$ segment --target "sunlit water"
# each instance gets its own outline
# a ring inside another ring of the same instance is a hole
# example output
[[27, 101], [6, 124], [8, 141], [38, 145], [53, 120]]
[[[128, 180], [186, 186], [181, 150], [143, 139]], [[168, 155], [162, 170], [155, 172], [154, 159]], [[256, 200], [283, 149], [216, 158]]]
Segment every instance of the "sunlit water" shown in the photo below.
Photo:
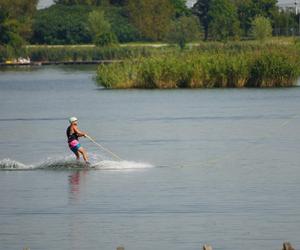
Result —
[[[0, 249], [21, 249], [28, 246], [32, 249], [93, 249], [112, 250], [121, 245], [130, 250], [199, 250], [204, 243], [210, 243], [217, 249], [231, 250], [236, 249], [255, 250], [280, 249], [283, 241], [291, 241], [296, 247], [300, 248], [300, 88], [281, 89], [167, 90], [104, 90], [95, 86], [93, 79], [95, 67], [43, 67], [43, 68], [0, 70], [0, 176]], [[86, 139], [81, 140], [82, 145], [90, 152], [92, 167], [87, 169], [84, 164], [75, 162], [66, 145], [65, 130], [68, 125], [66, 118], [72, 115], [79, 117], [80, 128], [125, 160], [118, 162]]]

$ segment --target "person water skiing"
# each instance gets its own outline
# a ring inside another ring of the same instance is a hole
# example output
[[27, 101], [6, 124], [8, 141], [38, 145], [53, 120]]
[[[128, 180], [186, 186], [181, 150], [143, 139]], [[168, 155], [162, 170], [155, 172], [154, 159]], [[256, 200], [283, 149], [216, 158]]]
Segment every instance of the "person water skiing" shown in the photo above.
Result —
[[79, 130], [77, 124], [78, 126], [78, 119], [75, 117], [70, 117], [69, 120], [70, 126], [68, 127], [66, 132], [68, 140], [68, 144], [71, 151], [76, 155], [76, 159], [79, 160], [80, 160], [80, 156], [81, 154], [83, 158], [86, 163], [89, 164], [88, 160], [88, 156], [86, 150], [80, 145], [79, 141], [79, 137], [85, 137], [88, 135], [87, 134]]

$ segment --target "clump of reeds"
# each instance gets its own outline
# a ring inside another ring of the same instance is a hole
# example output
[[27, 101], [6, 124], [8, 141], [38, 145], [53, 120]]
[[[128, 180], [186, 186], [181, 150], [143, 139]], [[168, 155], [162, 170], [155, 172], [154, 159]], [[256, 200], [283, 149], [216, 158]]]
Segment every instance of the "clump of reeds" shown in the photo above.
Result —
[[299, 56], [296, 56], [295, 50], [285, 48], [281, 50], [275, 49], [240, 52], [233, 53], [233, 50], [218, 50], [207, 52], [199, 52], [198, 50], [178, 53], [167, 54], [145, 58], [129, 60], [121, 64], [100, 66], [98, 70], [98, 83], [103, 86], [109, 88], [224, 88], [229, 87], [233, 88], [252, 87], [287, 87], [292, 86], [300, 75], [299, 68]]
[[290, 87], [294, 85], [296, 80], [299, 76], [299, 56], [292, 54], [280, 52], [270, 51], [269, 52], [265, 52], [255, 58], [251, 64], [249, 79], [246, 84], [246, 87]]
[[98, 68], [97, 80], [98, 84], [105, 87], [106, 88], [132, 88], [137, 78], [138, 65], [135, 62], [131, 61], [126, 61], [119, 63], [105, 64], [101, 64]]

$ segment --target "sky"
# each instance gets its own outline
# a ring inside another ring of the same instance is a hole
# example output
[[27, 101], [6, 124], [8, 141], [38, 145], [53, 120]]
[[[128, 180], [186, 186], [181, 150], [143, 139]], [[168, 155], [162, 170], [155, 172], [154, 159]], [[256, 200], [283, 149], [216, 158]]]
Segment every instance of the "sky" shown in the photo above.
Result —
[[[39, 6], [37, 7], [41, 8], [44, 8], [50, 6], [53, 2], [53, 0], [40, 0], [39, 2]], [[289, 4], [294, 5], [294, 0], [279, 0], [279, 2], [278, 0], [279, 4]], [[192, 5], [195, 0], [188, 0], [189, 5]]]

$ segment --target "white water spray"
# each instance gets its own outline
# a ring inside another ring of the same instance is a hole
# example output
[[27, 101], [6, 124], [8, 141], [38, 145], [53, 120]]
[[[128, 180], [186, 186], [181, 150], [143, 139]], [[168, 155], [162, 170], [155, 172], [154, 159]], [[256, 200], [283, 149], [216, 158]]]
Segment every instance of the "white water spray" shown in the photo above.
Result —
[[31, 165], [27, 165], [14, 160], [8, 159], [0, 160], [0, 170], [10, 171], [15, 170], [21, 171], [22, 170], [62, 170], [83, 169], [106, 170], [132, 170], [147, 169], [153, 167], [151, 164], [140, 162], [128, 161], [98, 160], [101, 156], [93, 155], [93, 162], [88, 167], [84, 162], [75, 160], [69, 156], [61, 158], [50, 158], [40, 163]]

